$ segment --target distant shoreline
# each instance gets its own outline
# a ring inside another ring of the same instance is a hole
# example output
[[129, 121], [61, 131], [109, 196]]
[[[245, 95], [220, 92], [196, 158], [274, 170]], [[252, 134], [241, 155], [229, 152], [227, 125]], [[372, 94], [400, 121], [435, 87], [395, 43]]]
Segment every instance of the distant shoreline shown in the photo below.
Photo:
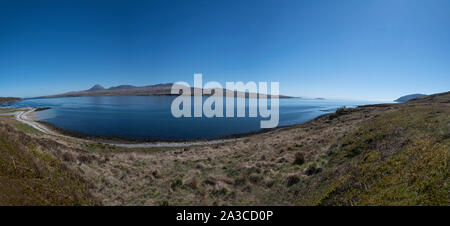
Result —
[[65, 97], [108, 96], [178, 96], [183, 95], [184, 90], [190, 91], [190, 94], [185, 94], [187, 95], [194, 96], [195, 93], [200, 92], [204, 96], [213, 96], [216, 91], [221, 91], [221, 95], [218, 95], [224, 97], [226, 93], [232, 92], [234, 97], [241, 96], [248, 98], [270, 98], [274, 97], [283, 98], [293, 98], [293, 97], [282, 95], [276, 95], [264, 94], [253, 92], [240, 91], [221, 88], [214, 88], [208, 89], [189, 87], [184, 87], [185, 89], [179, 89], [179, 93], [175, 94], [172, 93], [173, 83], [166, 83], [164, 84], [159, 84], [146, 86], [142, 86], [122, 85], [106, 89], [102, 86], [98, 84], [87, 90], [79, 91], [73, 91], [65, 93], [53, 95], [42, 96], [37, 98], [54, 98]]
[[[97, 95], [95, 94], [91, 94], [89, 95], [60, 95], [44, 96], [38, 97], [24, 98], [24, 100], [29, 99], [43, 99], [60, 98], [81, 97], [174, 97], [181, 96], [178, 94], [144, 94], [140, 95], [136, 94], [125, 95], [121, 94], [115, 95], [105, 95], [101, 94]], [[249, 96], [251, 95], [246, 94], [243, 98], [249, 99], [258, 98], [272, 98], [272, 96], [270, 95], [259, 94], [255, 97]], [[280, 99], [284, 99], [303, 98], [301, 97], [296, 97], [281, 95], [276, 96]], [[211, 95], [203, 94], [202, 97], [209, 97], [213, 95]], [[227, 97], [222, 95], [218, 97]], [[194, 96], [192, 93], [190, 96]], [[236, 94], [234, 97], [237, 98]]]
[[63, 129], [47, 122], [37, 121], [27, 116], [30, 114], [36, 112], [36, 110], [47, 110], [29, 107], [24, 110], [16, 113], [16, 120], [29, 125], [43, 133], [55, 136], [60, 136], [94, 142], [121, 147], [134, 148], [168, 147], [185, 147], [199, 145], [219, 144], [223, 143], [236, 141], [256, 135], [269, 133], [274, 131], [287, 129], [313, 121], [314, 121], [326, 115], [334, 114], [332, 113], [324, 114], [303, 123], [285, 126], [281, 126], [269, 129], [261, 129], [254, 131], [243, 133], [232, 134], [220, 137], [207, 139], [151, 139], [129, 138], [109, 136], [92, 135], [70, 130]]
[[10, 97], [0, 97], [0, 107], [5, 107], [9, 106], [15, 102], [23, 100], [22, 98]]

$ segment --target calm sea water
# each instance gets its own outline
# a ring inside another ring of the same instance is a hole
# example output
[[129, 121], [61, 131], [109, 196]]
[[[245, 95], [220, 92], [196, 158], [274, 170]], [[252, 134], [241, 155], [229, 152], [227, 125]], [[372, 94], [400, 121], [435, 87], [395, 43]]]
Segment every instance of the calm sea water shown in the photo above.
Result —
[[[36, 119], [50, 123], [60, 128], [92, 135], [111, 136], [130, 138], [176, 140], [204, 139], [217, 138], [228, 135], [256, 131], [260, 129], [260, 118], [180, 118], [173, 117], [171, 113], [171, 102], [176, 97], [141, 97], [128, 96], [124, 97], [79, 97], [44, 99], [30, 99], [15, 103], [15, 107], [50, 107], [50, 110], [36, 112]], [[359, 105], [372, 104], [377, 102], [330, 100], [306, 99], [294, 98], [292, 99], [280, 99], [280, 115], [279, 126], [284, 126], [306, 122], [322, 114], [330, 113], [343, 106], [352, 107]]]

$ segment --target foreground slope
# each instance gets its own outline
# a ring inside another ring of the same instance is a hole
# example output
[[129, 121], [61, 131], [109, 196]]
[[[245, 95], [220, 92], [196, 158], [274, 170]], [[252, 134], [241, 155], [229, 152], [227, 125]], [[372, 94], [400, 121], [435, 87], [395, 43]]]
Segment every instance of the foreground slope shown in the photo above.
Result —
[[100, 204], [88, 192], [88, 182], [71, 170], [61, 161], [56, 158], [49, 150], [53, 149], [58, 152], [62, 152], [63, 147], [51, 141], [39, 140], [33, 138], [23, 133], [4, 123], [0, 122], [0, 205], [91, 205]]
[[[127, 149], [84, 140], [57, 137], [36, 133], [7, 118], [0, 119], [17, 130], [25, 131], [34, 140], [39, 140], [41, 145], [52, 142], [54, 148], [42, 149], [43, 153], [48, 153], [86, 181], [92, 182], [87, 191], [106, 205], [449, 205], [450, 105], [450, 92], [420, 98], [401, 104], [370, 105], [351, 109], [340, 109], [335, 113], [322, 116], [308, 123], [279, 129], [228, 143], [178, 148]], [[9, 145], [9, 153], [24, 145], [22, 139], [5, 140], [5, 136], [16, 132], [6, 130], [2, 136], [3, 142]], [[53, 175], [49, 177], [56, 181], [57, 175]]]
[[325, 185], [327, 191], [317, 200], [317, 204], [329, 205], [449, 205], [449, 194], [450, 121], [450, 112], [448, 108], [441, 108], [434, 106], [409, 106], [380, 116], [362, 123], [360, 127], [346, 136], [339, 142], [339, 146], [330, 152], [328, 167], [339, 169], [348, 169], [341, 174], [326, 170], [323, 177], [329, 179], [330, 184]]

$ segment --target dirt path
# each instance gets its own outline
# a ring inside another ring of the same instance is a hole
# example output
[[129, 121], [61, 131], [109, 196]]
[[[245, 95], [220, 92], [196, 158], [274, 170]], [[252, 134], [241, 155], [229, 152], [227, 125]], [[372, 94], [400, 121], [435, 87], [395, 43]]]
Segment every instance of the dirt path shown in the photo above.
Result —
[[28, 117], [28, 114], [32, 113], [36, 110], [33, 108], [27, 108], [23, 111], [20, 111], [15, 113], [15, 117], [18, 121], [28, 125], [32, 127], [37, 130], [46, 134], [57, 136], [64, 136], [55, 132], [48, 129], [44, 126], [34, 121]]
[[[217, 144], [241, 140], [243, 138], [236, 138], [232, 139], [222, 139], [207, 141], [178, 142], [159, 142], [137, 143], [132, 144], [124, 143], [117, 143], [99, 142], [105, 144], [119, 147], [132, 148], [141, 148], [164, 147], [186, 147], [191, 146], [206, 145]], [[27, 116], [32, 113], [37, 109], [34, 108], [24, 108], [26, 109], [13, 113], [8, 114], [15, 115], [15, 119], [22, 123], [26, 124], [43, 133], [50, 135], [72, 139], [76, 138], [71, 137], [61, 134], [49, 129], [43, 125], [35, 121], [31, 117]]]

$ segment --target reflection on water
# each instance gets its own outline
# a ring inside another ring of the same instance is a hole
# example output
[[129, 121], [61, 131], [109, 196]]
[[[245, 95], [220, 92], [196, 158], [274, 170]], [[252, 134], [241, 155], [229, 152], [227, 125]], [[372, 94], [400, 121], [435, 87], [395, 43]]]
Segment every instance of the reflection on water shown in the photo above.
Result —
[[[51, 107], [50, 110], [36, 112], [35, 119], [51, 123], [61, 128], [88, 134], [106, 136], [113, 136], [129, 138], [152, 139], [170, 139], [179, 140], [216, 138], [228, 135], [256, 131], [260, 129], [260, 118], [174, 118], [171, 113], [171, 104], [174, 97], [165, 96], [159, 97], [144, 97], [126, 96], [124, 97], [78, 97], [43, 99], [28, 99], [14, 104], [19, 107]], [[280, 126], [302, 123], [323, 114], [329, 113], [342, 106], [351, 107], [368, 104], [374, 104], [375, 102], [330, 100], [305, 99], [294, 98], [292, 99], [280, 99]]]

